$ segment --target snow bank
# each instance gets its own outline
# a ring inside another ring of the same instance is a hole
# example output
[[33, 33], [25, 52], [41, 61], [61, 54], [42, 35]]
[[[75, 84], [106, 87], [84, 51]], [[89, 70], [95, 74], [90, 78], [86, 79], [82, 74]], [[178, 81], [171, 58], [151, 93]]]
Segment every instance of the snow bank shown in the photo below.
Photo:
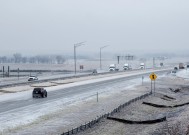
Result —
[[186, 79], [189, 79], [189, 69], [182, 69], [184, 70], [179, 70], [176, 74], [176, 76]]

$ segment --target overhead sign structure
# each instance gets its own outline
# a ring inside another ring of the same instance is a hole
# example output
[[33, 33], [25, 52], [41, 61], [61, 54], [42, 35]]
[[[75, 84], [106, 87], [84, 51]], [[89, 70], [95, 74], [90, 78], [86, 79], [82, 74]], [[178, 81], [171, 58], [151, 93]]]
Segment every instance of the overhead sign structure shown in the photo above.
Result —
[[154, 73], [151, 73], [153, 74], [149, 74], [151, 75], [149, 76], [152, 81], [155, 81], [157, 77], [158, 76]]

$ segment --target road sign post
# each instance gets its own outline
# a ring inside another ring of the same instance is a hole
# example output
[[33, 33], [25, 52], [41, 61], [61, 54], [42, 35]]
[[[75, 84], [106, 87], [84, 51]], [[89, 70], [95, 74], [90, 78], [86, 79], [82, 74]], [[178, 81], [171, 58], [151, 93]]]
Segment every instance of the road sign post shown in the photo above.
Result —
[[18, 81], [19, 79], [19, 67], [17, 71], [18, 73]]
[[157, 77], [158, 76], [154, 73], [151, 73], [149, 77], [151, 80], [151, 94], [152, 92], [152, 82], [154, 82], [154, 95], [155, 93], [155, 81]]
[[154, 81], [154, 94], [155, 92], [155, 79]]
[[144, 76], [142, 76], [142, 86], [143, 84]]
[[97, 93], [97, 103], [98, 101], [98, 91]]
[[152, 79], [151, 81], [151, 94], [152, 92]]

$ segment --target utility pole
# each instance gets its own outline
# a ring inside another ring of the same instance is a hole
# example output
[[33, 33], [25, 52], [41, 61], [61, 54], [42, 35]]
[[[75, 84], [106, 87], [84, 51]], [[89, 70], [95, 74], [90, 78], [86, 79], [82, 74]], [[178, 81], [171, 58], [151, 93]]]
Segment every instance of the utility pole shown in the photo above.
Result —
[[155, 57], [153, 57], [153, 68], [155, 68]]
[[110, 45], [105, 45], [107, 46], [100, 47], [100, 71], [102, 69], [101, 56], [101, 50], [106, 47]]
[[10, 74], [10, 67], [8, 65], [8, 78]]
[[75, 73], [76, 75], [76, 48], [80, 46], [84, 45], [85, 42], [82, 42], [74, 44], [74, 61]]
[[117, 56], [118, 63], [119, 65], [120, 56]]
[[5, 73], [4, 65], [3, 67], [3, 79], [4, 77], [4, 71]]
[[17, 71], [18, 75], [18, 81], [19, 79], [19, 67]]

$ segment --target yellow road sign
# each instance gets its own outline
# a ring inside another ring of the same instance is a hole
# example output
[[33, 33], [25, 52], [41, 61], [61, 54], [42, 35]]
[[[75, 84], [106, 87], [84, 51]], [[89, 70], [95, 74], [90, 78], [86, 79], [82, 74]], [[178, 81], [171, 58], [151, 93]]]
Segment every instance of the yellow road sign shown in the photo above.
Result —
[[152, 81], [156, 80], [157, 76], [155, 73], [151, 73], [153, 74], [149, 74], [151, 75], [149, 76]]

